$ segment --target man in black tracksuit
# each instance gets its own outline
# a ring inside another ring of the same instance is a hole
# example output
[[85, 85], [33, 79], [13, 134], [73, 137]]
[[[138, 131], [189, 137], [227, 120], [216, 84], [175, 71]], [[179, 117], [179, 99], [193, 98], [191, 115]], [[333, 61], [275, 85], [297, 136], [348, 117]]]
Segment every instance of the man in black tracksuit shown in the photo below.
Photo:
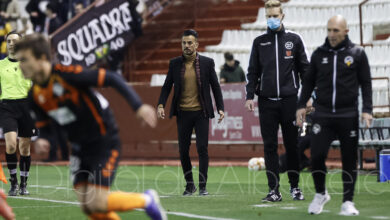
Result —
[[253, 99], [255, 94], [259, 95], [258, 103], [260, 118], [261, 133], [264, 141], [264, 152], [267, 174], [269, 190], [268, 195], [261, 201], [268, 202], [274, 202], [281, 201], [282, 197], [279, 191], [279, 161], [277, 152], [278, 146], [278, 135], [279, 123], [281, 126], [284, 145], [286, 150], [289, 182], [291, 187], [291, 195], [294, 200], [303, 200], [304, 198], [301, 191], [298, 187], [299, 177], [299, 159], [297, 145], [298, 130], [294, 123], [295, 119], [295, 110], [299, 85], [299, 72], [302, 77], [308, 66], [308, 62], [303, 42], [301, 38], [298, 34], [285, 30], [283, 26], [280, 22], [284, 15], [279, 1], [270, 0], [266, 4], [266, 14], [268, 26], [267, 32], [254, 40], [250, 59], [247, 77], [248, 82], [246, 88], [247, 93], [245, 106], [250, 111], [254, 111]]
[[298, 103], [297, 120], [297, 124], [301, 125], [304, 120], [305, 108], [305, 104], [314, 89], [318, 98], [314, 101], [315, 112], [313, 118], [311, 147], [312, 174], [314, 181], [316, 192], [313, 202], [310, 205], [308, 211], [312, 214], [317, 214], [321, 213], [324, 204], [331, 199], [325, 188], [325, 181], [326, 169], [325, 162], [329, 148], [334, 136], [337, 136], [340, 142], [343, 170], [342, 177], [344, 184], [343, 202], [340, 215], [358, 215], [359, 211], [354, 206], [352, 202], [354, 191], [354, 187], [357, 175], [357, 149], [359, 129], [358, 114], [358, 104], [359, 86], [361, 87], [363, 102], [363, 110], [362, 117], [368, 127], [372, 119], [372, 87], [371, 82], [370, 69], [367, 57], [363, 49], [350, 41], [347, 35], [348, 31], [345, 19], [341, 16], [333, 16], [328, 23], [328, 37], [323, 45], [313, 53], [309, 69], [305, 76], [301, 95]]

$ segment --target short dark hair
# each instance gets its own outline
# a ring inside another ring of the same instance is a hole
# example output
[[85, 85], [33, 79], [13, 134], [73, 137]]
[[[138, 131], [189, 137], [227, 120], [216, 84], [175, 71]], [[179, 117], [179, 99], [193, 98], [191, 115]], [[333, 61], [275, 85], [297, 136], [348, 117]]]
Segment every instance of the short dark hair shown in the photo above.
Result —
[[185, 30], [183, 33], [182, 37], [187, 36], [194, 36], [196, 40], [197, 38], [198, 40], [198, 34], [195, 30], [191, 29], [187, 29], [189, 30]]
[[15, 30], [12, 31], [6, 34], [8, 35], [5, 36], [5, 40], [7, 40], [8, 36], [13, 35], [13, 34], [18, 35], [21, 39], [22, 37], [22, 35], [18, 32]]
[[227, 52], [225, 53], [224, 54], [224, 58], [228, 61], [230, 61], [234, 59], [234, 57], [232, 53], [228, 52]]
[[51, 57], [50, 45], [46, 38], [41, 34], [30, 34], [32, 35], [28, 35], [20, 41], [16, 43], [15, 48], [15, 52], [17, 52], [21, 50], [31, 50], [32, 53], [34, 57], [40, 59], [44, 54], [49, 61], [50, 61]]
[[51, 3], [47, 4], [46, 9], [48, 9], [54, 13], [58, 13], [58, 5], [56, 3], [50, 2]]

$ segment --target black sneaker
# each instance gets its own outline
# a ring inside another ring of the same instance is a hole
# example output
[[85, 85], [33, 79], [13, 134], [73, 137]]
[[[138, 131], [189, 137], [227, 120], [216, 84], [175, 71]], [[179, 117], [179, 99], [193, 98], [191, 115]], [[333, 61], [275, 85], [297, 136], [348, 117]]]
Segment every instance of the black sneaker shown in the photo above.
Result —
[[199, 194], [200, 196], [204, 196], [209, 195], [209, 194], [205, 187], [204, 188], [200, 188], [199, 190]]
[[183, 192], [183, 196], [189, 196], [196, 192], [197, 188], [196, 189], [195, 185], [187, 185], [185, 191]]
[[19, 194], [22, 195], [30, 195], [29, 191], [27, 189], [27, 183], [21, 183], [20, 186]]
[[282, 196], [280, 192], [276, 192], [275, 190], [271, 190], [266, 197], [262, 199], [262, 202], [278, 202], [282, 201]]
[[290, 188], [290, 192], [291, 196], [293, 199], [294, 200], [304, 200], [304, 197], [302, 191], [298, 188]]
[[18, 194], [19, 187], [16, 179], [16, 181], [13, 181], [13, 179], [10, 179], [11, 187], [8, 193], [8, 196], [17, 196]]

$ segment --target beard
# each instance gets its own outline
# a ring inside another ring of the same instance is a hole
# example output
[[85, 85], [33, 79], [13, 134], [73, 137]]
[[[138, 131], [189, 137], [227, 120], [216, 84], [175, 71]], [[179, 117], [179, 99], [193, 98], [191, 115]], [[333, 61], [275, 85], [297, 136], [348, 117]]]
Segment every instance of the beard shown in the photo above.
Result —
[[188, 49], [186, 49], [185, 51], [184, 49], [184, 53], [187, 55], [191, 55], [195, 52]]

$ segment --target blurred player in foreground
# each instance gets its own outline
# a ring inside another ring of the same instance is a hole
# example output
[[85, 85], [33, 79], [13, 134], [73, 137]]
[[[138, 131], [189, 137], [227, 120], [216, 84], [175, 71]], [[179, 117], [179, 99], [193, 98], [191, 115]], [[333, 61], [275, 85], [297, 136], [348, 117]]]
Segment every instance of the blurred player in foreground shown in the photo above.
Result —
[[[11, 207], [7, 204], [6, 200], [6, 196], [3, 190], [1, 188], [0, 191], [0, 216], [7, 220], [14, 220], [15, 218], [15, 216], [13, 212]], [[2, 168], [2, 166], [0, 163], [0, 181], [5, 182], [3, 183], [7, 184], [7, 181]]]
[[52, 66], [51, 61], [49, 44], [41, 34], [28, 35], [16, 45], [15, 50], [20, 62], [20, 67], [25, 77], [32, 80], [34, 84], [29, 94], [33, 117], [36, 121], [36, 125], [40, 130], [40, 135], [35, 144], [35, 149], [38, 153], [48, 151], [49, 144], [46, 138], [50, 135], [49, 123], [58, 123], [68, 134], [69, 140], [73, 143], [72, 156], [70, 160], [70, 166], [74, 187], [84, 213], [92, 220], [98, 219], [115, 220], [120, 219], [116, 212], [128, 211], [138, 208], [145, 209], [146, 213], [153, 219], [166, 219], [166, 214], [161, 205], [156, 191], [148, 190], [143, 193], [110, 192], [109, 188], [113, 181], [120, 154], [120, 143], [118, 130], [112, 113], [105, 98], [91, 88], [109, 86], [114, 88], [121, 94], [136, 113], [139, 118], [151, 127], [156, 127], [157, 118], [153, 108], [149, 105], [143, 104], [140, 98], [133, 89], [124, 83], [124, 79], [117, 74], [104, 69], [94, 70], [85, 70], [80, 66], [63, 66], [59, 64]]

